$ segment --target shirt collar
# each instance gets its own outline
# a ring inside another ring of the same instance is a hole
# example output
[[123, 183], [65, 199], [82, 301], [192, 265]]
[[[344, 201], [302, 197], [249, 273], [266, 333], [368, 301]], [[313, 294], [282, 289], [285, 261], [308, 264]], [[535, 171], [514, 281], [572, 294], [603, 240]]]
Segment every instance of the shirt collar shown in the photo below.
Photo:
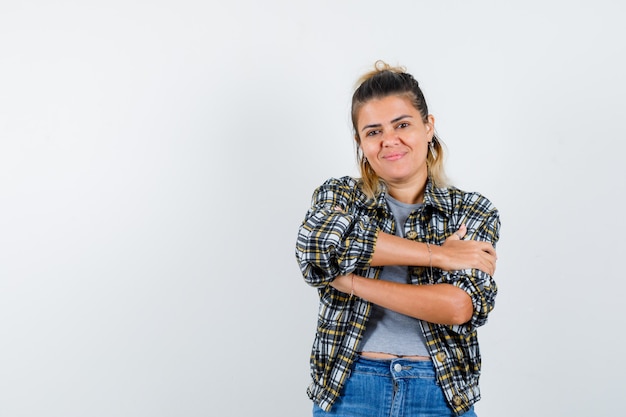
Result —
[[452, 202], [450, 196], [450, 192], [448, 188], [442, 188], [436, 187], [432, 181], [429, 177], [426, 187], [424, 198], [424, 204], [427, 206], [431, 206], [435, 210], [439, 212], [446, 217], [450, 216], [452, 212]]
[[[439, 211], [444, 217], [449, 217], [452, 211], [452, 204], [448, 188], [442, 188], [436, 187], [429, 176], [426, 186], [424, 196], [424, 205], [427, 209], [429, 207], [436, 211]], [[371, 200], [363, 203], [371, 208], [386, 208], [387, 206], [386, 202], [387, 186], [383, 183], [381, 184], [382, 190], [375, 201]]]

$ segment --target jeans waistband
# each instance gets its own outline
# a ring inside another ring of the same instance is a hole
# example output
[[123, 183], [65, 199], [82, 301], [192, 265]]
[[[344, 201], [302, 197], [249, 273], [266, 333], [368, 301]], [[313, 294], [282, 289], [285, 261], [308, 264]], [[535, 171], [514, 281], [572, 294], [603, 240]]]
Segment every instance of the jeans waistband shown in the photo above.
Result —
[[412, 377], [435, 378], [434, 364], [430, 361], [423, 361], [400, 358], [392, 359], [375, 359], [360, 357], [355, 362], [353, 372], [358, 372], [393, 377]]

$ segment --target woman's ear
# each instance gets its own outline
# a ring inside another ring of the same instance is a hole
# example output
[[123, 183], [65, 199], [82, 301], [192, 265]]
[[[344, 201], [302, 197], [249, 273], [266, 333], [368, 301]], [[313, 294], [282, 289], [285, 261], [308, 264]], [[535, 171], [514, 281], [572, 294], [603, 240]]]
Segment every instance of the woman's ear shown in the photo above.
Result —
[[433, 115], [431, 114], [429, 114], [427, 120], [426, 125], [427, 135], [428, 133], [431, 137], [431, 140], [434, 133], [435, 119]]

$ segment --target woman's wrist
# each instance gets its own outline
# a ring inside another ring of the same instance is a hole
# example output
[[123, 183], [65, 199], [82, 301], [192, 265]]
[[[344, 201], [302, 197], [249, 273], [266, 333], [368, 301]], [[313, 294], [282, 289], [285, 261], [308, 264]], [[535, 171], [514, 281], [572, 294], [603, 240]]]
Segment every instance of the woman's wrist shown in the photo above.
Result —
[[354, 279], [355, 275], [354, 274], [350, 274], [351, 282], [351, 287], [350, 298], [352, 298], [355, 294], [354, 283]]
[[337, 276], [331, 283], [330, 281], [330, 286], [352, 297], [355, 293], [354, 284], [354, 274], [349, 274], [343, 275]]
[[441, 269], [445, 269], [443, 268], [445, 257], [445, 249], [441, 246], [432, 244], [429, 245], [430, 253], [429, 252], [430, 260], [430, 264], [425, 266], [438, 268]]

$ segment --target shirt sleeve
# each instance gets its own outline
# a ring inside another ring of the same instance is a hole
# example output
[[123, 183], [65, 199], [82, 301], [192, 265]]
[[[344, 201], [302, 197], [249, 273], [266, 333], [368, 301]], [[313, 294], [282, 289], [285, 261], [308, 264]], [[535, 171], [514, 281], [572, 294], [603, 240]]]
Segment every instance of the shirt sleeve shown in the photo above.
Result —
[[348, 274], [359, 268], [364, 268], [370, 263], [378, 234], [378, 227], [366, 216], [355, 214], [355, 185], [342, 180], [330, 179], [317, 189], [313, 194], [311, 207], [308, 211], [299, 229], [296, 245], [296, 257], [305, 281], [310, 285], [316, 287], [324, 286], [333, 280], [336, 276]]
[[[469, 322], [459, 325], [451, 326], [452, 330], [460, 334], [466, 334], [473, 331], [487, 322], [488, 314], [493, 310], [498, 289], [495, 281], [492, 276], [478, 269], [466, 269], [457, 271], [443, 272], [449, 276], [443, 278], [445, 281], [463, 290], [470, 296], [473, 306], [473, 314]], [[474, 240], [490, 242], [495, 247], [499, 238], [500, 224], [499, 215], [496, 209], [492, 209], [481, 223], [475, 226], [468, 222], [468, 231], [467, 238]]]

